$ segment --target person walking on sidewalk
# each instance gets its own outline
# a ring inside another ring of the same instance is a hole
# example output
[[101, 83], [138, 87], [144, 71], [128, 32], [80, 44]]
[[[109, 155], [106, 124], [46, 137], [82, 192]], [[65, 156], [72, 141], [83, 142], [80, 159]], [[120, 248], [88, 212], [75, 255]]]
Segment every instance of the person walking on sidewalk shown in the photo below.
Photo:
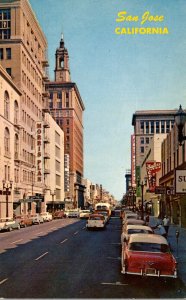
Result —
[[170, 221], [167, 215], [166, 214], [163, 220], [162, 219], [163, 225], [164, 227], [167, 235], [168, 235], [169, 225], [170, 225]]

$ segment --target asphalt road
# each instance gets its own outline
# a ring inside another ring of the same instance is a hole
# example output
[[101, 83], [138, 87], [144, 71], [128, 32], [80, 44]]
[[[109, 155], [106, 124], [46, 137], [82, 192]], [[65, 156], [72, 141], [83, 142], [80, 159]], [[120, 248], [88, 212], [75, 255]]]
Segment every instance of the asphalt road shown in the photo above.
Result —
[[96, 231], [87, 231], [85, 227], [86, 220], [71, 219], [55, 220], [49, 223], [33, 226], [16, 231], [0, 234], [0, 298], [182, 298], [186, 297], [186, 289], [180, 279], [165, 280], [157, 278], [141, 278], [137, 276], [131, 276], [126, 279], [120, 272], [120, 254], [121, 250], [120, 239], [121, 224], [119, 218], [112, 218], [107, 226], [106, 230]]

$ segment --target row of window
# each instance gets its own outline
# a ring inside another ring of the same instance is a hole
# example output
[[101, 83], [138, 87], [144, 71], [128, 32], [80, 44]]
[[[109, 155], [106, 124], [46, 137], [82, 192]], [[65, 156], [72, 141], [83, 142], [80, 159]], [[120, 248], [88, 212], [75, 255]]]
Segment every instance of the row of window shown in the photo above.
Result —
[[27, 69], [31, 75], [32, 77], [39, 86], [41, 89], [42, 87], [42, 79], [39, 77], [38, 73], [30, 61], [26, 56], [26, 55], [22, 50], [22, 61], [24, 65]]
[[140, 133], [150, 134], [159, 133], [169, 133], [174, 124], [174, 120], [163, 120], [159, 121], [140, 121]]
[[37, 100], [40, 103], [42, 103], [42, 96], [34, 85], [28, 77], [24, 71], [22, 71], [22, 81], [27, 88]]
[[11, 20], [10, 9], [0, 9], [0, 39], [10, 39], [11, 33]]
[[12, 58], [11, 49], [12, 48], [5, 48], [7, 49], [1, 48], [0, 49], [0, 60], [7, 59], [5, 60], [10, 60]]

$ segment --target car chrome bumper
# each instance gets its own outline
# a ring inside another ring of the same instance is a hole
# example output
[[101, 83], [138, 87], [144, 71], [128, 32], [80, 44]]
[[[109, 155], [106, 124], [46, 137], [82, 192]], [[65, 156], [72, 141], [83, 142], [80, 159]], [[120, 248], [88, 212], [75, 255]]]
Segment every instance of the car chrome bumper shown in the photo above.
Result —
[[158, 271], [155, 273], [151, 274], [146, 272], [142, 270], [140, 271], [142, 272], [129, 272], [125, 270], [125, 269], [124, 267], [121, 271], [121, 274], [125, 274], [134, 275], [142, 276], [147, 277], [145, 276], [156, 277], [164, 277], [171, 278], [175, 278], [179, 277], [177, 275], [177, 270], [175, 270], [174, 274], [167, 275], [159, 273], [161, 272], [159, 271]]

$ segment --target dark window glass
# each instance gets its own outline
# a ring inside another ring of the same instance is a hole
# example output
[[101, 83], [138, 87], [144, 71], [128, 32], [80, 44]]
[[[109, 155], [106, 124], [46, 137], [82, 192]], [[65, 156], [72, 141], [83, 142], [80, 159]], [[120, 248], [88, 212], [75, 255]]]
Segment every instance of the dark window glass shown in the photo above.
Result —
[[143, 144], [144, 144], [144, 138], [142, 138], [144, 137], [140, 138], [140, 143]]
[[154, 123], [155, 122], [151, 121], [151, 133], [154, 133]]
[[10, 16], [11, 18], [10, 13], [10, 9], [0, 9], [0, 39], [10, 39], [11, 30], [10, 32], [10, 29], [11, 27]]
[[165, 133], [165, 121], [161, 121], [161, 133]]
[[159, 125], [159, 121], [156, 121], [156, 133], [159, 133], [160, 131]]
[[150, 133], [149, 132], [149, 122], [148, 121], [144, 123], [146, 123], [146, 134]]
[[3, 48], [0, 48], [0, 60], [3, 60]]
[[6, 48], [6, 59], [11, 59], [11, 48]]
[[149, 144], [149, 137], [146, 137], [146, 144]]
[[11, 76], [11, 68], [6, 68], [7, 73]]
[[140, 149], [142, 154], [143, 152], [144, 154], [144, 147], [142, 147]]

